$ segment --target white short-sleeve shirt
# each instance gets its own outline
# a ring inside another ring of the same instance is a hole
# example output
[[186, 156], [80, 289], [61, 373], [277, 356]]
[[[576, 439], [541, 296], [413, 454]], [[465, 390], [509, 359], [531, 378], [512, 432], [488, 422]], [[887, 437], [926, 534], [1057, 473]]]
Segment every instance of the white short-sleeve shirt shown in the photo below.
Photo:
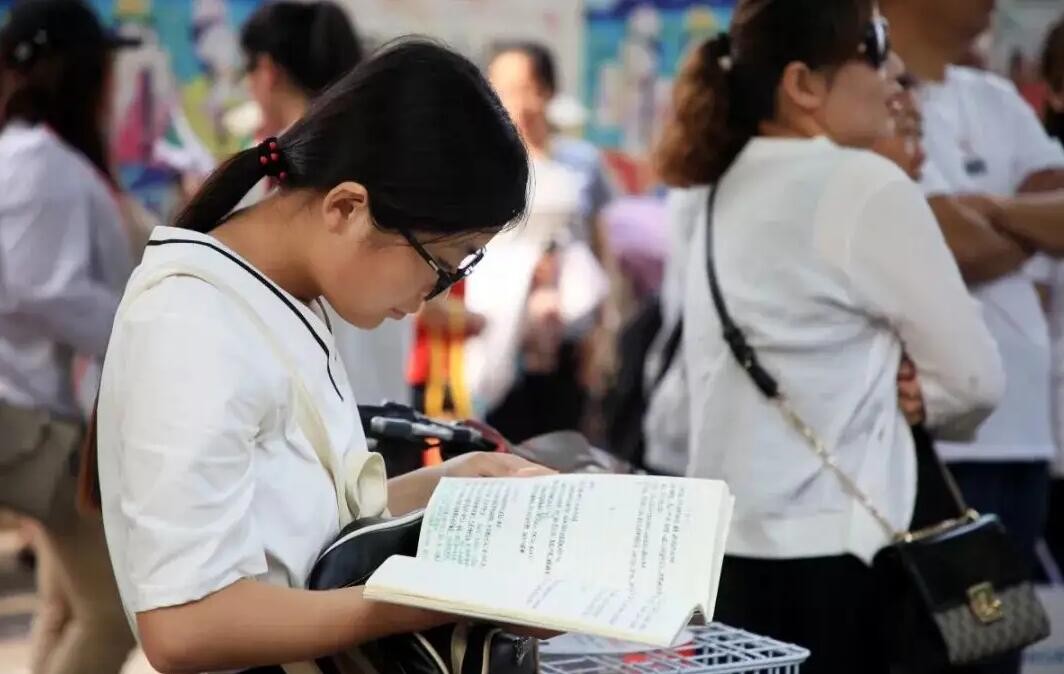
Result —
[[185, 230], [156, 228], [119, 311], [104, 366], [98, 412], [99, 469], [106, 536], [123, 604], [135, 629], [134, 613], [196, 601], [243, 578], [302, 588], [318, 554], [339, 531], [339, 516], [333, 482], [293, 415], [293, 380], [260, 329], [230, 295], [192, 276], [169, 277], [141, 291], [145, 280], [171, 263], [190, 264], [224, 280], [251, 305], [289, 352], [320, 414], [339, 466], [347, 453], [368, 451], [353, 395], [323, 316], [287, 293], [212, 237]]
[[[1008, 81], [989, 73], [962, 67], [949, 67], [943, 82], [922, 84], [920, 89], [925, 125], [924, 141], [928, 158], [922, 185], [927, 195], [978, 193], [1006, 196], [1014, 195], [1027, 177], [1041, 170], [1064, 167], [1064, 150], [1046, 134], [1033, 111]], [[941, 442], [938, 447], [946, 460], [1024, 461], [1050, 459], [1054, 453], [1050, 408], [1050, 347], [1047, 323], [1030, 275], [1022, 271], [970, 288], [973, 295], [981, 303], [987, 324], [996, 340], [1005, 365], [1007, 388], [999, 408], [978, 430], [973, 442]]]

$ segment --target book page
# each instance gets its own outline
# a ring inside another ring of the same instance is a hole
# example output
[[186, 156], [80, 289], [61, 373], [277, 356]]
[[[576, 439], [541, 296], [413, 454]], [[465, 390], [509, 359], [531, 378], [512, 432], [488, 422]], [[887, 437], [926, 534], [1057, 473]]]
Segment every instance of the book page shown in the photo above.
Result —
[[439, 484], [426, 512], [417, 556], [424, 560], [486, 570], [497, 569], [514, 575], [581, 580], [649, 596], [664, 595], [684, 597], [692, 606], [699, 605], [710, 619], [723, 546], [721, 542], [730, 517], [731, 498], [723, 482], [663, 477], [608, 475], [566, 475], [538, 478], [492, 479], [445, 479]]
[[678, 597], [650, 596], [621, 592], [589, 582], [558, 578], [538, 578], [511, 572], [503, 573], [449, 564], [439, 564], [416, 558], [392, 556], [377, 570], [366, 585], [365, 598], [444, 612], [495, 622], [590, 634], [660, 647], [671, 646], [690, 620], [693, 603]]

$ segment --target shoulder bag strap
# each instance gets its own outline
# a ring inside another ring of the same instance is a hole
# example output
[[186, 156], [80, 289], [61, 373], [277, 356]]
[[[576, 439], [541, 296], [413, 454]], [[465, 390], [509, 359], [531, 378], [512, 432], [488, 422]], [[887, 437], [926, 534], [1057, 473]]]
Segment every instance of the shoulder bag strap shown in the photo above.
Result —
[[[835, 474], [845, 491], [858, 501], [888, 535], [895, 540], [912, 539], [916, 534], [896, 530], [886, 517], [851, 477], [839, 467], [837, 460], [817, 433], [800, 416], [783, 393], [777, 379], [763, 367], [741, 328], [735, 323], [728, 310], [716, 275], [713, 241], [713, 224], [717, 185], [713, 185], [709, 191], [706, 221], [705, 244], [708, 279], [713, 303], [721, 324], [723, 338], [736, 361], [748, 375], [760, 392], [776, 405], [786, 420], [805, 440], [826, 468]], [[972, 511], [968, 508], [948, 471], [935, 455], [935, 459], [950, 490], [951, 496], [963, 516], [969, 516]]]
[[651, 391], [656, 390], [668, 373], [678, 353], [683, 337], [683, 316], [681, 314], [669, 333], [663, 347], [656, 374], [650, 386]]

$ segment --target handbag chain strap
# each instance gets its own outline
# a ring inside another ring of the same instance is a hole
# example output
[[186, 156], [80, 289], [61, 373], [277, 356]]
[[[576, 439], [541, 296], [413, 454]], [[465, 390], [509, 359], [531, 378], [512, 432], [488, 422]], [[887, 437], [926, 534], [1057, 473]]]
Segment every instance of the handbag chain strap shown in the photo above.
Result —
[[755, 351], [747, 342], [745, 334], [732, 318], [724, 300], [716, 273], [713, 250], [713, 219], [717, 188], [716, 184], [709, 190], [706, 221], [706, 249], [707, 271], [713, 303], [720, 320], [723, 337], [735, 359], [763, 395], [775, 404], [788, 424], [801, 435], [826, 468], [834, 474], [842, 486], [871, 516], [893, 541], [911, 542], [932, 536], [978, 517], [978, 513], [968, 507], [950, 473], [935, 456], [952, 499], [956, 504], [961, 515], [918, 531], [899, 531], [851, 476], [840, 467], [837, 459], [813, 428], [806, 422], [783, 393], [777, 379], [762, 366]]
[[884, 514], [878, 509], [869, 496], [838, 464], [834, 454], [830, 452], [817, 433], [803, 420], [790, 403], [782, 394], [778, 394], [773, 400], [789, 424], [804, 438], [825, 467], [835, 474], [844, 489], [860, 503], [892, 539], [902, 538], [904, 534], [895, 529]]

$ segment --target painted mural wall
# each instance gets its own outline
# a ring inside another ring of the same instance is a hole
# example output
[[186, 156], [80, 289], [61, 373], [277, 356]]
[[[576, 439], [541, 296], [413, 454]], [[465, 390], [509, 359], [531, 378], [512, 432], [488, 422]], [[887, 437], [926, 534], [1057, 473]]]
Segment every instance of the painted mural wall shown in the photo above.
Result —
[[641, 192], [655, 182], [647, 171], [647, 158], [669, 110], [673, 80], [689, 47], [728, 28], [735, 0], [585, 0], [586, 30], [584, 52], [584, 100], [589, 112], [586, 134], [588, 139], [607, 150], [607, 158], [617, 182], [626, 192]]
[[[88, 0], [106, 23], [143, 40], [142, 48], [122, 52], [116, 63], [117, 100], [112, 139], [121, 182], [159, 219], [167, 220], [178, 200], [178, 182], [182, 171], [205, 173], [220, 159], [251, 142], [250, 133], [234, 133], [235, 124], [226, 123], [226, 116], [248, 100], [242, 81], [245, 67], [239, 44], [240, 26], [263, 0]], [[576, 93], [581, 82], [578, 76], [583, 23], [581, 3], [568, 0], [337, 0], [350, 14], [370, 48], [402, 34], [417, 33], [439, 38], [476, 60], [481, 60], [495, 41], [520, 38], [542, 40], [557, 52], [564, 86]], [[0, 0], [0, 14], [6, 11], [12, 0]]]

